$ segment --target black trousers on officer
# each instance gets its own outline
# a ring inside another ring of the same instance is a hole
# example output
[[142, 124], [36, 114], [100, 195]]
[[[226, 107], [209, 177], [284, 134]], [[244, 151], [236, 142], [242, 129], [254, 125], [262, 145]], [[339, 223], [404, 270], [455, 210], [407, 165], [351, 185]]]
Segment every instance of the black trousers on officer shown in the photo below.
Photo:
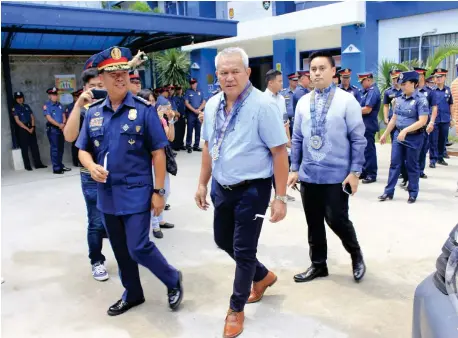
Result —
[[[19, 127], [18, 134], [18, 139], [21, 150], [22, 155], [25, 169], [31, 168], [31, 163], [30, 163], [28, 151], [30, 146], [32, 154], [33, 161], [36, 168], [43, 165], [41, 161], [35, 130], [31, 134], [25, 129]], [[29, 128], [32, 125], [28, 125]]]
[[72, 142], [72, 149], [71, 147], [72, 159], [73, 165], [76, 167], [80, 166], [80, 163], [78, 158], [78, 154], [79, 150], [75, 145], [76, 145], [76, 141], [74, 142]]
[[179, 150], [184, 147], [184, 139], [186, 128], [186, 120], [182, 115], [175, 123], [175, 137], [173, 142], [172, 143], [172, 148], [175, 150]]
[[349, 195], [344, 192], [340, 183], [336, 184], [314, 184], [301, 182], [301, 192], [302, 202], [308, 226], [308, 240], [309, 244], [311, 261], [314, 266], [326, 266], [327, 256], [327, 244], [325, 224], [325, 220], [331, 229], [340, 239], [345, 249], [351, 256], [353, 260], [359, 259], [362, 255], [353, 224], [349, 219], [348, 212], [348, 201]]
[[265, 278], [268, 272], [264, 265], [259, 262], [256, 257], [258, 241], [262, 227], [263, 218], [254, 219], [256, 214], [265, 215], [270, 198], [272, 179], [268, 178], [254, 181], [246, 185], [229, 190], [222, 187], [215, 179], [212, 183], [211, 199], [214, 205], [214, 235], [215, 243], [235, 260], [236, 266], [233, 293], [230, 300], [230, 309], [239, 312], [243, 310], [250, 294], [252, 282], [257, 282]]

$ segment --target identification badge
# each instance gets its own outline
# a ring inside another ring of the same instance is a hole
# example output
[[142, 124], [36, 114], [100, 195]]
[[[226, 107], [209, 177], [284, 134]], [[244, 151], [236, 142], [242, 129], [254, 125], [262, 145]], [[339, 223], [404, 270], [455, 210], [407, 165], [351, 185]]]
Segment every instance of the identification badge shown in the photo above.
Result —
[[323, 143], [321, 136], [315, 135], [309, 138], [309, 144], [313, 149], [318, 150], [322, 147]]
[[137, 110], [135, 109], [130, 109], [128, 115], [129, 120], [133, 121], [134, 120], [137, 118]]
[[94, 143], [95, 146], [98, 147], [100, 146], [100, 142], [97, 140], [95, 140]]
[[98, 117], [94, 118], [91, 118], [90, 123], [90, 125], [88, 125], [92, 128], [93, 127], [101, 127], [103, 123], [103, 117]]

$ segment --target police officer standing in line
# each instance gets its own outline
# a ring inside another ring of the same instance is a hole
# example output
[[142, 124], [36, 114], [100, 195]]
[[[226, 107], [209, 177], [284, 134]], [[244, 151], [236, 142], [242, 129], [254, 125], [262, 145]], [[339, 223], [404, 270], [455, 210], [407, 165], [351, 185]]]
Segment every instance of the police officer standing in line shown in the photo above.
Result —
[[339, 69], [338, 73], [340, 77], [341, 83], [338, 87], [342, 89], [347, 92], [351, 93], [359, 103], [361, 100], [361, 94], [359, 88], [355, 86], [350, 84], [351, 78], [351, 69], [347, 68], [343, 69]]
[[298, 77], [296, 73], [292, 73], [288, 75], [289, 85], [289, 87], [285, 88], [279, 93], [283, 96], [284, 96], [286, 105], [286, 109], [288, 116], [290, 123], [293, 118], [294, 120], [295, 111], [293, 108], [293, 98], [294, 92], [296, 89], [298, 85]]
[[185, 116], [186, 109], [184, 100], [182, 87], [176, 84], [175, 89], [175, 95], [171, 98], [172, 104], [175, 106], [176, 110], [180, 115], [178, 119], [175, 124], [175, 137], [172, 143], [172, 147], [175, 151], [186, 150], [186, 148], [184, 145], [184, 139], [186, 128], [186, 114]]
[[377, 87], [373, 82], [373, 74], [370, 72], [358, 74], [358, 78], [363, 88], [362, 96], [360, 104], [362, 109], [363, 120], [366, 128], [365, 135], [367, 141], [367, 145], [365, 151], [365, 159], [366, 161], [363, 168], [363, 172], [360, 178], [362, 178], [362, 183], [368, 184], [376, 182], [378, 166], [377, 165], [377, 156], [375, 142], [375, 134], [379, 131], [378, 118], [378, 114], [381, 102], [381, 98], [380, 93]]
[[28, 151], [30, 146], [34, 163], [36, 169], [47, 168], [42, 162], [40, 156], [36, 135], [35, 126], [35, 119], [30, 106], [24, 103], [24, 94], [21, 92], [14, 92], [14, 103], [12, 111], [16, 124], [19, 126], [18, 131], [18, 138], [25, 169], [31, 171], [32, 169], [29, 158]]
[[438, 108], [437, 117], [435, 121], [434, 129], [431, 134], [430, 158], [430, 168], [436, 168], [436, 162], [441, 165], [447, 166], [449, 164], [444, 160], [445, 156], [445, 149], [448, 138], [448, 134], [449, 128], [452, 122], [451, 113], [451, 109], [453, 102], [450, 88], [444, 84], [448, 70], [439, 68], [434, 70], [436, 87], [434, 91]]
[[63, 106], [58, 101], [58, 89], [55, 87], [49, 88], [46, 92], [49, 99], [43, 107], [43, 111], [44, 115], [47, 120], [46, 127], [47, 125], [47, 134], [50, 144], [50, 152], [53, 169], [53, 174], [62, 174], [66, 171], [70, 171], [71, 169], [64, 166], [62, 161], [64, 150], [64, 141], [63, 130], [65, 125], [66, 119]]
[[429, 149], [429, 143], [430, 133], [434, 130], [434, 126], [437, 115], [437, 105], [435, 93], [427, 86], [425, 84], [425, 77], [426, 69], [417, 67], [414, 67], [414, 69], [419, 75], [419, 80], [417, 89], [420, 94], [424, 95], [428, 103], [429, 111], [428, 123], [425, 131], [422, 136], [424, 137], [422, 147], [420, 151], [419, 165], [420, 171], [420, 178], [427, 178], [427, 176], [424, 172], [426, 164], [426, 156]]
[[[383, 104], [384, 122], [387, 126], [393, 114], [392, 103], [393, 99], [398, 97], [402, 95], [402, 91], [400, 83], [399, 84], [398, 79], [402, 71], [397, 69], [393, 69], [390, 73], [391, 81], [393, 85], [384, 92]], [[394, 140], [394, 136], [395, 130], [393, 130], [390, 135], [391, 135], [391, 140]]]
[[[108, 314], [112, 316], [121, 314], [145, 301], [139, 275], [137, 262], [146, 267], [164, 283], [168, 290], [168, 300], [170, 308], [174, 310], [180, 305], [183, 294], [181, 273], [169, 264], [156, 246], [149, 238], [149, 231], [151, 214], [150, 209], [154, 210], [154, 215], [160, 215], [164, 206], [164, 183], [166, 168], [166, 159], [164, 149], [168, 142], [156, 111], [146, 100], [133, 95], [128, 91], [129, 79], [129, 61], [132, 57], [129, 49], [120, 47], [112, 47], [98, 54], [93, 63], [98, 70], [108, 93], [107, 98], [92, 103], [86, 114], [77, 143], [80, 161], [91, 173], [92, 178], [98, 182], [98, 196], [97, 207], [103, 214], [108, 235], [119, 267], [121, 280], [126, 290], [121, 298], [109, 308]], [[155, 167], [155, 185], [153, 188], [152, 169], [152, 160]]]
[[424, 138], [423, 134], [426, 130], [425, 126], [428, 120], [429, 110], [427, 100], [423, 94], [419, 93], [416, 89], [418, 82], [419, 76], [416, 71], [402, 72], [399, 78], [402, 87], [403, 95], [396, 99], [394, 113], [391, 120], [388, 125], [386, 130], [380, 139], [381, 144], [386, 143], [387, 135], [395, 128], [395, 139], [392, 143], [391, 160], [388, 182], [384, 192], [379, 198], [380, 202], [393, 199], [396, 184], [400, 171], [402, 163], [405, 162], [409, 180], [408, 189], [409, 193], [408, 204], [415, 203], [418, 195], [419, 187], [419, 156]]
[[[200, 142], [201, 124], [198, 118], [199, 114], [203, 111], [206, 101], [201, 92], [197, 90], [198, 83], [196, 79], [191, 78], [190, 82], [191, 88], [186, 91], [184, 98], [185, 98], [185, 102], [187, 118], [187, 125], [186, 146], [188, 154], [193, 152], [191, 151], [203, 151], [199, 146]], [[194, 132], [194, 136], [195, 138], [194, 145], [191, 149], [193, 130]]]

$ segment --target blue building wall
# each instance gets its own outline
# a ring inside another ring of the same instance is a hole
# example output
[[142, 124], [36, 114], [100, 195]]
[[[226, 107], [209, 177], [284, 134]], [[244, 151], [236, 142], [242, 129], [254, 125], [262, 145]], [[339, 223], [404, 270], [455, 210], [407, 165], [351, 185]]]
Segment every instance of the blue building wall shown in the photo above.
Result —
[[203, 94], [205, 98], [209, 97], [210, 93], [213, 89], [213, 85], [216, 81], [216, 77], [215, 72], [216, 69], [214, 63], [217, 53], [216, 49], [207, 48], [205, 49], [195, 50], [191, 52], [191, 62], [196, 63], [199, 67], [199, 69], [191, 69], [191, 77], [198, 79], [198, 88]]

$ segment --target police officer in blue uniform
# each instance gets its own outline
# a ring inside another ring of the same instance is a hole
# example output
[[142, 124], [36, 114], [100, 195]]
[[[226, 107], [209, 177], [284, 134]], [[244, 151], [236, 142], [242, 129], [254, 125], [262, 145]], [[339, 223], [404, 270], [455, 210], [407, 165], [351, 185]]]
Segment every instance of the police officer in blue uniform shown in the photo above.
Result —
[[435, 121], [434, 129], [431, 133], [430, 157], [430, 168], [435, 168], [436, 162], [441, 165], [447, 166], [449, 164], [444, 160], [445, 156], [445, 149], [448, 138], [449, 128], [451, 120], [451, 107], [453, 103], [450, 87], [445, 85], [445, 79], [448, 71], [445, 69], [439, 68], [434, 70], [436, 87], [434, 93], [436, 97], [438, 109], [437, 117]]
[[16, 123], [18, 126], [18, 139], [23, 159], [25, 170], [31, 171], [32, 169], [29, 158], [28, 151], [30, 146], [34, 163], [36, 169], [47, 168], [47, 166], [43, 165], [41, 160], [36, 136], [35, 119], [30, 106], [24, 103], [24, 94], [21, 92], [14, 92], [14, 99], [15, 103], [13, 104], [12, 113]]
[[290, 119], [290, 131], [291, 129], [291, 120], [294, 119], [295, 111], [293, 108], [293, 98], [294, 92], [296, 89], [298, 85], [298, 77], [296, 73], [290, 73], [292, 74], [288, 74], [289, 86], [290, 87], [285, 88], [280, 91], [280, 93], [285, 99], [286, 109], [288, 116], [289, 121]]
[[[202, 92], [198, 91], [197, 87], [198, 83], [196, 79], [191, 78], [190, 82], [191, 88], [187, 90], [184, 97], [185, 101], [186, 110], [187, 118], [187, 125], [186, 146], [188, 153], [192, 153], [192, 151], [203, 151], [199, 146], [200, 142], [201, 124], [198, 118], [199, 114], [203, 111], [206, 101], [204, 97]], [[193, 130], [195, 134], [194, 145], [191, 149]]]
[[[85, 117], [77, 143], [80, 161], [91, 173], [92, 178], [98, 182], [98, 192], [97, 207], [103, 214], [106, 228], [119, 268], [119, 274], [125, 290], [123, 297], [108, 309], [108, 314], [112, 316], [119, 315], [145, 301], [139, 275], [137, 262], [146, 267], [164, 283], [168, 290], [168, 301], [171, 309], [177, 309], [181, 302], [183, 294], [181, 273], [169, 264], [154, 243], [149, 240], [151, 208], [157, 216], [164, 208], [164, 181], [166, 159], [164, 149], [168, 142], [155, 108], [147, 101], [134, 95], [128, 91], [129, 77], [128, 73], [129, 67], [128, 62], [132, 57], [129, 48], [111, 47], [97, 55], [92, 65], [98, 69], [108, 93], [107, 98], [97, 101], [90, 105]], [[153, 160], [155, 168], [155, 184], [153, 188], [152, 167]]]
[[[402, 71], [397, 69], [393, 69], [390, 73], [391, 80], [393, 85], [384, 92], [383, 103], [384, 122], [387, 126], [393, 114], [392, 105], [392, 100], [402, 95], [402, 91], [400, 83], [398, 83], [398, 79]], [[394, 135], [395, 129], [390, 133], [392, 141], [394, 139]]]
[[427, 176], [424, 172], [426, 164], [426, 156], [430, 146], [429, 143], [430, 133], [434, 130], [434, 126], [437, 115], [437, 107], [436, 96], [433, 90], [428, 87], [425, 82], [425, 78], [426, 68], [414, 67], [414, 69], [419, 75], [419, 80], [417, 89], [420, 94], [424, 95], [428, 103], [429, 111], [428, 122], [427, 127], [423, 135], [423, 142], [422, 147], [420, 153], [419, 163], [420, 169], [420, 178], [425, 178], [426, 180]]
[[180, 115], [178, 119], [175, 123], [175, 137], [172, 143], [172, 148], [177, 151], [186, 150], [184, 143], [184, 138], [186, 130], [186, 109], [184, 100], [182, 86], [176, 85], [174, 95], [171, 99], [173, 105], [175, 106], [176, 110]]
[[58, 100], [58, 89], [54, 87], [49, 89], [46, 91], [49, 99], [43, 107], [43, 113], [47, 121], [46, 125], [47, 129], [47, 134], [50, 144], [50, 152], [53, 169], [53, 174], [62, 174], [66, 171], [70, 171], [71, 169], [64, 166], [62, 161], [64, 150], [64, 142], [63, 129], [65, 125], [66, 119], [63, 106]]
[[341, 85], [340, 83], [339, 87], [347, 92], [351, 93], [359, 103], [361, 100], [361, 94], [359, 88], [355, 86], [350, 84], [351, 78], [351, 69], [347, 68], [338, 71], [338, 75], [340, 76]]
[[[310, 72], [308, 71], [298, 71], [298, 84], [294, 92], [292, 102], [293, 100], [292, 106], [293, 104], [293, 114], [294, 114], [295, 114], [297, 104], [300, 98], [310, 92], [309, 88], [308, 88], [310, 84]], [[294, 134], [293, 133], [294, 123], [294, 116], [290, 119], [289, 117], [290, 123], [290, 135]]]
[[395, 187], [400, 171], [402, 162], [405, 162], [409, 179], [408, 189], [409, 195], [408, 203], [411, 204], [415, 202], [417, 198], [419, 189], [419, 156], [421, 148], [423, 144], [425, 128], [429, 113], [429, 109], [427, 100], [423, 94], [419, 93], [416, 89], [418, 83], [419, 75], [415, 70], [401, 73], [399, 80], [401, 83], [403, 95], [396, 99], [393, 117], [389, 123], [386, 130], [380, 139], [381, 144], [385, 144], [387, 136], [393, 128], [396, 128], [395, 134], [395, 139], [392, 143], [391, 162], [389, 173], [388, 183], [383, 194], [379, 198], [380, 201], [391, 200], [394, 195]]
[[365, 151], [365, 159], [366, 161], [363, 168], [363, 172], [360, 178], [362, 178], [362, 183], [369, 184], [375, 182], [377, 177], [377, 158], [375, 142], [375, 134], [379, 131], [378, 118], [378, 114], [381, 102], [381, 96], [377, 87], [373, 82], [373, 74], [370, 72], [362, 73], [357, 75], [363, 89], [362, 96], [360, 104], [362, 109], [363, 120], [366, 128], [365, 137], [367, 141], [367, 145]]

